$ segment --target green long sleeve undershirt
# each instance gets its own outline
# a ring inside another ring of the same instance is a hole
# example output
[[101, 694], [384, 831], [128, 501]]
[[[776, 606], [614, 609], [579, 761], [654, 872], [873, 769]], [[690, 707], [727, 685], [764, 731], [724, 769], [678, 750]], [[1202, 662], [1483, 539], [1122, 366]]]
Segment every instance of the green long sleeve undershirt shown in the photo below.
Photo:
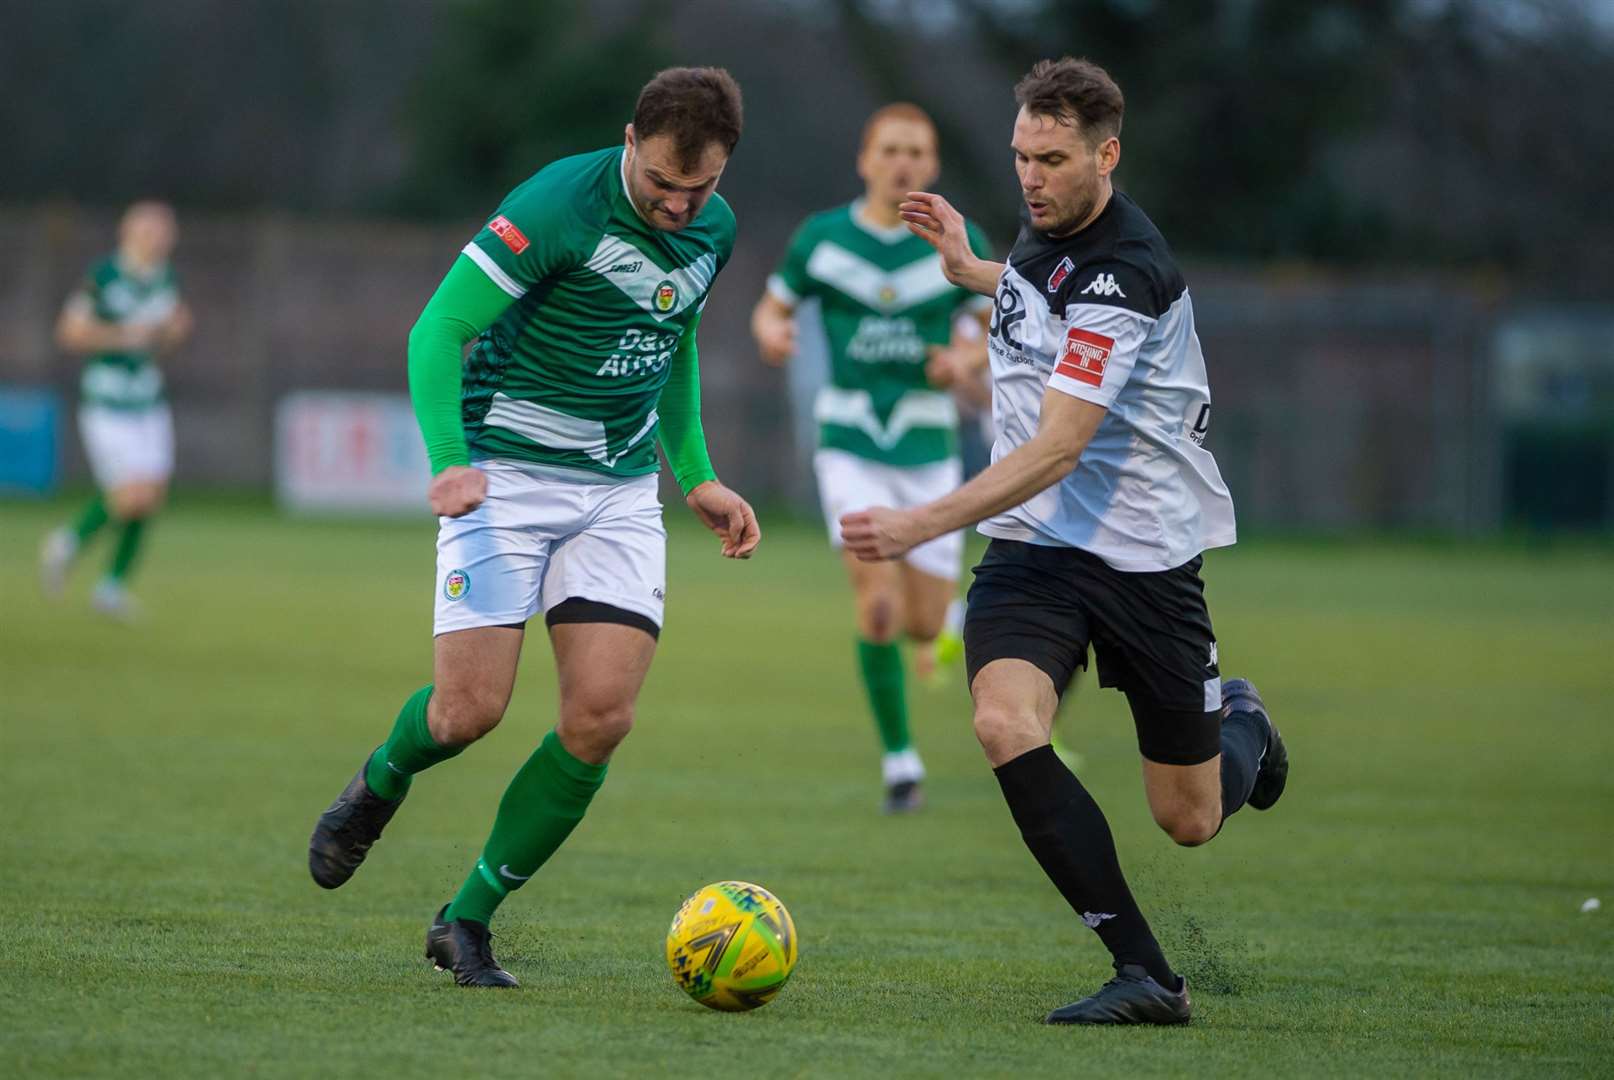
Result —
[[[513, 300], [471, 260], [460, 254], [419, 317], [408, 338], [408, 379], [412, 401], [434, 475], [449, 467], [471, 463], [461, 415], [461, 384], [464, 347], [503, 314]], [[716, 478], [708, 456], [700, 414], [700, 393], [696, 333], [700, 319], [697, 315], [683, 335], [658, 404], [659, 422], [658, 440], [682, 490], [687, 493], [697, 485]]]

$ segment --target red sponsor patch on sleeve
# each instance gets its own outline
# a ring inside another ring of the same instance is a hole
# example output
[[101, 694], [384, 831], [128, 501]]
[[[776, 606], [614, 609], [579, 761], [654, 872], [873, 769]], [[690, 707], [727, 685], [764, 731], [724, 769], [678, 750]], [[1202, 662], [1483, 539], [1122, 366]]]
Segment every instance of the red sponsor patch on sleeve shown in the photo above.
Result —
[[489, 224], [490, 230], [500, 237], [513, 253], [519, 255], [529, 246], [529, 240], [515, 225], [501, 214], [494, 218]]
[[1115, 339], [1073, 327], [1067, 331], [1055, 368], [1055, 374], [1063, 375], [1094, 386], [1102, 385], [1105, 368]]

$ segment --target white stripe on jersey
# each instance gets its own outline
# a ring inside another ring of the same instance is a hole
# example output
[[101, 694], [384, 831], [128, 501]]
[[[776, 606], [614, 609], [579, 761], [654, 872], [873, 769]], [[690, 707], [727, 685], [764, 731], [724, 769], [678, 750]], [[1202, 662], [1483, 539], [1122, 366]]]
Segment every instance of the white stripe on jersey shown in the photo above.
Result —
[[994, 462], [1029, 440], [1037, 430], [1042, 398], [1050, 388], [1105, 407], [1108, 412], [1073, 471], [1057, 484], [1017, 507], [983, 522], [979, 531], [988, 536], [1086, 550], [1123, 572], [1160, 571], [1180, 566], [1207, 548], [1231, 545], [1236, 539], [1233, 503], [1213, 458], [1200, 444], [1208, 424], [1210, 400], [1204, 360], [1194, 328], [1191, 299], [1185, 289], [1156, 320], [1120, 306], [1073, 302], [1060, 313], [1052, 311], [1037, 282], [1029, 281], [1010, 263], [1000, 279], [997, 300], [999, 329], [989, 339], [994, 394]]

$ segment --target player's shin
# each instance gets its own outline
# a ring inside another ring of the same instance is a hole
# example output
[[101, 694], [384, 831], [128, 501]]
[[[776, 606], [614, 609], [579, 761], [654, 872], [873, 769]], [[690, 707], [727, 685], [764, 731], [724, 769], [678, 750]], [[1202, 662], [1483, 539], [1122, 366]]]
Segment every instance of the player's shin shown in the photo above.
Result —
[[446, 920], [464, 919], [486, 924], [508, 893], [526, 883], [559, 847], [582, 819], [594, 795], [603, 782], [608, 766], [581, 761], [567, 751], [553, 730], [513, 778], [502, 799], [491, 833], [480, 859], [446, 912]]
[[428, 705], [435, 686], [428, 684], [409, 698], [399, 712], [389, 738], [372, 756], [365, 770], [365, 782], [375, 794], [389, 801], [399, 799], [407, 792], [413, 775], [460, 754], [464, 746], [442, 746], [433, 739], [427, 721]]
[[904, 666], [900, 646], [895, 642], [878, 643], [860, 639], [857, 644], [859, 669], [884, 750], [889, 755], [909, 749], [910, 744]]
[[1052, 882], [1088, 927], [1093, 929], [1111, 952], [1118, 970], [1125, 964], [1139, 964], [1166, 989], [1179, 985], [1123, 877], [1109, 827], [1099, 806], [1048, 745], [1039, 746], [999, 766], [995, 772], [1023, 840]]
[[1246, 804], [1255, 785], [1262, 753], [1267, 743], [1267, 724], [1254, 712], [1238, 711], [1226, 716], [1221, 723], [1221, 767], [1222, 813], [1224, 820]]

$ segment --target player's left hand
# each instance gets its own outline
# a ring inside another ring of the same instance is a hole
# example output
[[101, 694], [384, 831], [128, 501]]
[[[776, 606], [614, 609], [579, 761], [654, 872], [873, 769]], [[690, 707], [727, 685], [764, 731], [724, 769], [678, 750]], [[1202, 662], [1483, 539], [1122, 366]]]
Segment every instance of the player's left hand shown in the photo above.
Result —
[[686, 504], [699, 520], [722, 540], [722, 555], [727, 558], [748, 559], [761, 541], [760, 528], [753, 509], [743, 498], [720, 482], [714, 480], [699, 485], [686, 495]]
[[913, 513], [877, 506], [843, 515], [840, 519], [841, 535], [845, 549], [862, 561], [868, 562], [897, 559], [926, 539]]
[[947, 345], [932, 345], [927, 348], [928, 357], [925, 367], [926, 380], [931, 386], [941, 389], [950, 388], [968, 378], [975, 371], [974, 352], [969, 346]]

